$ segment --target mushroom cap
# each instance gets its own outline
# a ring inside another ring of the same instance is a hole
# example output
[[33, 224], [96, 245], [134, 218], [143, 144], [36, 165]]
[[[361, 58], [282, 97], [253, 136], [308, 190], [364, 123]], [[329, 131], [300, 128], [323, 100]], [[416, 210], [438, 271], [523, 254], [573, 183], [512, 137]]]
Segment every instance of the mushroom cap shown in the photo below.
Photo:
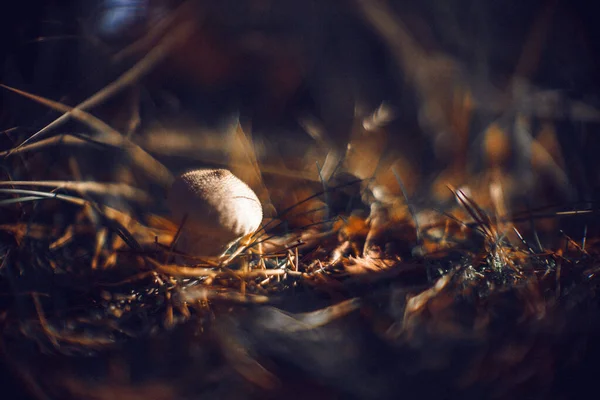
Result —
[[180, 224], [183, 220], [187, 216], [178, 241], [177, 248], [182, 251], [191, 255], [201, 255], [206, 256], [219, 254], [231, 242], [257, 230], [262, 222], [263, 215], [261, 203], [252, 189], [228, 170], [224, 169], [198, 169], [189, 171], [176, 178], [169, 192], [167, 201], [174, 222]]

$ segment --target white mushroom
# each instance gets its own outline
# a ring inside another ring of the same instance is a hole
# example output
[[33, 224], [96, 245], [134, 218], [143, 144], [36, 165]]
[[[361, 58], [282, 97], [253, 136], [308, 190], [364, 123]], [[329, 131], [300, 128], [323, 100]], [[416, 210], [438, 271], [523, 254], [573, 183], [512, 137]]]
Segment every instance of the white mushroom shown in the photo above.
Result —
[[221, 254], [231, 242], [256, 231], [262, 222], [263, 215], [261, 203], [252, 189], [226, 169], [200, 169], [187, 172], [177, 178], [169, 191], [168, 203], [174, 223], [180, 224], [185, 220], [177, 245], [177, 249], [187, 254], [199, 256], [211, 256]]

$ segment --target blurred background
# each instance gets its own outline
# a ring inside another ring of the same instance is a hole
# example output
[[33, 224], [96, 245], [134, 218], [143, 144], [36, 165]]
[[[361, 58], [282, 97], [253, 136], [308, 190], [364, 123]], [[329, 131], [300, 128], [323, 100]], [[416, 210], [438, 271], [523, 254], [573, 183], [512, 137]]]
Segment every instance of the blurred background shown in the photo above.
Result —
[[[551, 205], [561, 210], [594, 208], [600, 195], [600, 40], [600, 31], [592, 2], [581, 0], [445, 0], [99, 0], [91, 1], [21, 0], [0, 5], [0, 151], [2, 180], [88, 181], [127, 184], [150, 195], [150, 201], [135, 205], [118, 191], [104, 202], [148, 222], [151, 214], [165, 215], [164, 197], [174, 176], [192, 167], [227, 167], [253, 188], [261, 200], [267, 219], [314, 195], [272, 233], [276, 235], [322, 222], [335, 215], [357, 216], [361, 222], [340, 230], [352, 238], [375, 226], [376, 203], [411, 214], [422, 225], [439, 223], [442, 213], [457, 207], [456, 197], [447, 187], [459, 188], [485, 210], [505, 217]], [[539, 298], [529, 298], [506, 282], [482, 282], [498, 302], [488, 305], [473, 287], [478, 275], [450, 284], [440, 276], [441, 287], [409, 289], [424, 303], [443, 293], [433, 309], [434, 330], [419, 313], [402, 321], [409, 300], [404, 281], [342, 287], [325, 280], [327, 294], [310, 297], [313, 308], [355, 295], [367, 299], [366, 313], [386, 310], [385, 321], [354, 315], [336, 325], [302, 331], [307, 321], [264, 306], [238, 319], [225, 312], [205, 338], [190, 324], [152, 334], [91, 359], [88, 353], [52, 358], [26, 340], [2, 341], [0, 354], [11, 354], [5, 368], [24, 382], [35, 398], [47, 398], [35, 382], [56, 383], [54, 398], [195, 398], [199, 392], [214, 398], [265, 398], [257, 387], [269, 387], [268, 367], [279, 366], [284, 385], [271, 398], [395, 398], [401, 388], [410, 397], [443, 398], [451, 388], [459, 396], [454, 371], [477, 371], [460, 378], [470, 398], [483, 398], [491, 386], [497, 398], [555, 395], [563, 399], [592, 381], [598, 345], [586, 343], [600, 325], [586, 319], [598, 287], [589, 271], [590, 285], [564, 303], [583, 314], [556, 313], [534, 308], [561, 290], [561, 272], [546, 262], [545, 273], [559, 289], [539, 285]], [[564, 220], [554, 215], [521, 228], [529, 242], [537, 231], [540, 255], [555, 242], [598, 236], [591, 216]], [[65, 206], [55, 213], [4, 213], [2, 222], [21, 222], [21, 216], [67, 228], [79, 215]], [[141, 317], [130, 325], [160, 326], [161, 297], [147, 295]], [[388, 234], [403, 243], [394, 260], [413, 261], [413, 227]], [[388, 320], [405, 322], [410, 335], [399, 345], [392, 329], [377, 337]], [[493, 327], [466, 337], [452, 324], [471, 319]], [[581, 369], [569, 376], [572, 348], [561, 351], [566, 342], [583, 358]], [[493, 316], [483, 322], [467, 312], [474, 303]], [[8, 337], [36, 336], [23, 327], [7, 325]], [[470, 293], [456, 307], [444, 289]], [[270, 357], [264, 370], [252, 361], [253, 351]], [[92, 115], [61, 117], [72, 106]], [[49, 299], [45, 308], [62, 310], [60, 300]], [[337, 238], [320, 237], [328, 251]], [[0, 387], [13, 383], [0, 370]], [[323, 196], [324, 187], [348, 186]], [[118, 300], [97, 298], [102, 308]], [[0, 281], [0, 288], [12, 288], [15, 282]], [[488, 354], [507, 353], [499, 362]], [[561, 377], [547, 386], [553, 372]], [[292, 306], [306, 312], [299, 299]], [[579, 256], [593, 264], [584, 249]], [[432, 285], [431, 276], [419, 278]]]
[[[246, 180], [275, 211], [284, 205], [283, 187], [309, 185], [343, 171], [362, 179], [373, 178], [396, 194], [399, 188], [392, 170], [397, 171], [416, 204], [442, 204], [452, 197], [446, 186], [467, 187], [484, 203], [490, 180], [500, 179], [511, 207], [555, 202], [591, 201], [597, 197], [598, 177], [595, 154], [598, 119], [598, 32], [588, 3], [535, 0], [497, 3], [463, 0], [445, 2], [423, 1], [219, 1], [107, 0], [86, 2], [22, 1], [3, 12], [1, 81], [6, 85], [73, 106], [120, 79], [121, 87], [88, 110], [163, 162], [173, 172], [200, 165], [226, 165]], [[2, 146], [7, 148], [24, 140], [56, 118], [59, 114], [5, 89], [1, 97]], [[148, 184], [135, 168], [125, 167], [117, 153], [78, 149], [80, 176], [103, 180], [128, 180], [140, 187]], [[35, 138], [89, 129], [75, 121]], [[100, 171], [95, 159], [106, 161]], [[57, 167], [44, 173], [60, 174]]]

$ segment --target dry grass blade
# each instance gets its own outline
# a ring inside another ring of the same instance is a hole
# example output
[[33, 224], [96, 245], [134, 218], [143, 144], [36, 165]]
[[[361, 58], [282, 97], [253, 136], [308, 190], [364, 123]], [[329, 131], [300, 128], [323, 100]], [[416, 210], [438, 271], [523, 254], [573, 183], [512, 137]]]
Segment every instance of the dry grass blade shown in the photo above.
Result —
[[168, 169], [140, 147], [123, 136], [101, 120], [86, 112], [51, 100], [0, 84], [0, 86], [56, 110], [64, 112], [71, 112], [72, 116], [84, 123], [97, 132], [99, 134], [94, 139], [104, 144], [116, 147], [124, 150], [131, 158], [135, 165], [139, 167], [153, 177], [160, 183], [166, 187], [172, 182], [173, 178]]
[[89, 203], [88, 201], [77, 197], [55, 193], [52, 193], [39, 191], [24, 189], [4, 189], [0, 188], [0, 193], [9, 194], [27, 194], [32, 195], [35, 197], [40, 197], [46, 199], [56, 199], [83, 206]]
[[26, 144], [53, 128], [57, 127], [68, 120], [71, 116], [77, 118], [77, 114], [92, 107], [97, 106], [145, 75], [161, 60], [167, 55], [170, 49], [179, 42], [186, 39], [192, 32], [193, 28], [190, 23], [186, 23], [179, 26], [164, 37], [162, 41], [158, 44], [141, 60], [117, 79], [91, 97], [71, 109], [61, 110], [64, 114], [60, 117], [33, 135], [22, 143], [21, 146]]
[[98, 213], [105, 218], [111, 228], [131, 247], [135, 249], [141, 249], [140, 245], [130, 232], [119, 221], [116, 217], [124, 214], [107, 206], [103, 212], [95, 204], [87, 200], [72, 196], [55, 193], [50, 193], [46, 192], [22, 189], [0, 189], [0, 193], [9, 194], [22, 194], [29, 195], [33, 197], [39, 197], [46, 200], [56, 199], [81, 206], [90, 206]]
[[57, 331], [55, 327], [51, 325], [49, 321], [45, 317], [39, 297], [37, 294], [33, 294], [32, 297], [42, 330], [46, 335], [49, 341], [58, 349], [60, 349], [61, 343], [73, 344], [89, 348], [94, 348], [99, 349], [114, 345], [114, 340], [103, 337], [88, 337], [84, 335], [78, 335], [67, 333]]
[[104, 195], [120, 196], [127, 199], [145, 203], [150, 201], [148, 195], [143, 191], [128, 185], [119, 183], [103, 183], [91, 181], [76, 182], [74, 181], [0, 181], [0, 187], [5, 186], [13, 186], [11, 187], [22, 186], [51, 187], [57, 189], [63, 189], [75, 191], [81, 193], [88, 193]]
[[415, 227], [417, 242], [419, 245], [421, 242], [421, 232], [418, 220], [417, 213], [413, 203], [409, 199], [407, 190], [402, 179], [400, 175], [397, 171], [396, 168], [392, 167], [392, 171], [400, 188], [404, 198]]
[[491, 239], [497, 238], [498, 233], [494, 226], [494, 224], [490, 217], [469, 197], [461, 190], [456, 190], [449, 186], [448, 187], [449, 189], [454, 195], [457, 200], [475, 221], [476, 225], [482, 232], [485, 236]]
[[545, 5], [540, 13], [535, 17], [531, 30], [522, 50], [520, 58], [515, 69], [515, 77], [529, 77], [534, 73], [538, 66], [542, 57], [543, 47], [548, 37], [553, 21], [554, 14], [557, 8], [558, 2], [554, 1], [548, 1]]
[[264, 184], [262, 174], [254, 148], [250, 133], [246, 133], [239, 122], [234, 132], [234, 137], [229, 149], [229, 167], [232, 172], [243, 181], [253, 188], [259, 197], [264, 202], [270, 202], [269, 193]]
[[83, 137], [83, 135], [61, 134], [61, 135], [41, 140], [31, 144], [23, 146], [19, 146], [13, 149], [2, 151], [0, 151], [0, 157], [5, 157], [12, 155], [20, 154], [41, 149], [55, 145], [67, 145], [82, 146], [92, 144], [103, 145], [93, 140]]
[[221, 272], [212, 268], [192, 267], [185, 267], [177, 265], [169, 265], [160, 263], [150, 258], [145, 259], [154, 267], [155, 271], [163, 273], [170, 276], [188, 278], [192, 278], [215, 277]]
[[[341, 189], [364, 181], [360, 179], [357, 179], [334, 187], [329, 187], [325, 190], [316, 193], [305, 198], [289, 207], [286, 208], [278, 213], [277, 219], [283, 221], [285, 216], [287, 216], [296, 208], [308, 202], [325, 194], [326, 192]], [[257, 237], [271, 228], [271, 229], [279, 227], [283, 222], [278, 223], [274, 225], [276, 219], [273, 219], [256, 231], [253, 235], [253, 237]], [[328, 223], [336, 221], [339, 217], [335, 217], [330, 219], [303, 226], [302, 229], [306, 229], [312, 226], [322, 225]], [[304, 213], [310, 213], [320, 211], [317, 209], [307, 211]]]
[[363, 127], [366, 131], [374, 131], [383, 127], [392, 121], [393, 121], [396, 116], [393, 109], [387, 104], [384, 101], [372, 114], [365, 118], [364, 118], [362, 123]]
[[19, 244], [24, 238], [34, 238], [38, 240], [43, 240], [49, 237], [51, 233], [51, 229], [45, 226], [41, 225], [26, 223], [19, 223], [15, 224], [4, 224], [0, 225], [0, 231], [10, 232]]
[[17, 197], [8, 199], [0, 200], [0, 206], [8, 206], [8, 205], [24, 203], [41, 200], [42, 200], [46, 197], [38, 196], [24, 196], [20, 197]]
[[423, 51], [418, 45], [399, 18], [394, 18], [394, 13], [381, 1], [356, 0], [356, 2], [368, 20], [387, 42], [390, 43], [398, 62], [411, 78], [417, 77], [419, 67], [425, 55]]
[[[193, 8], [195, 1], [184, 1], [178, 8], [170, 12], [154, 25], [148, 33], [138, 40], [121, 50], [112, 57], [114, 62], [118, 62], [139, 52], [144, 51], [153, 46], [156, 52], [156, 47], [165, 47], [162, 51], [168, 51], [175, 43], [170, 42], [168, 30], [182, 17], [184, 18], [190, 13], [198, 11], [198, 8]], [[146, 61], [147, 65], [142, 64], [141, 67], [152, 66], [153, 57], [150, 52], [140, 63]], [[173, 38], [182, 40], [186, 37], [178, 37], [178, 32], [172, 32]], [[167, 35], [167, 38], [163, 37], [163, 41], [156, 45], [156, 43], [163, 35]], [[145, 71], [142, 67], [142, 73]], [[187, 31], [182, 32], [187, 34]]]

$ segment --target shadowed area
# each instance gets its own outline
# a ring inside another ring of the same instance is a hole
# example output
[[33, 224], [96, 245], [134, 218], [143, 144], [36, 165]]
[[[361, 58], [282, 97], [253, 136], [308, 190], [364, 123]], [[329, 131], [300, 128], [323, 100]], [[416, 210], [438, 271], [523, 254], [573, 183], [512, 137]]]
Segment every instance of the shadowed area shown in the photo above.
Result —
[[103, 0], [80, 2], [23, 0], [0, 12], [0, 395], [7, 399], [353, 399], [571, 399], [594, 393], [598, 359], [600, 255], [598, 133], [600, 120], [598, 28], [591, 5], [584, 1], [370, 0]]

